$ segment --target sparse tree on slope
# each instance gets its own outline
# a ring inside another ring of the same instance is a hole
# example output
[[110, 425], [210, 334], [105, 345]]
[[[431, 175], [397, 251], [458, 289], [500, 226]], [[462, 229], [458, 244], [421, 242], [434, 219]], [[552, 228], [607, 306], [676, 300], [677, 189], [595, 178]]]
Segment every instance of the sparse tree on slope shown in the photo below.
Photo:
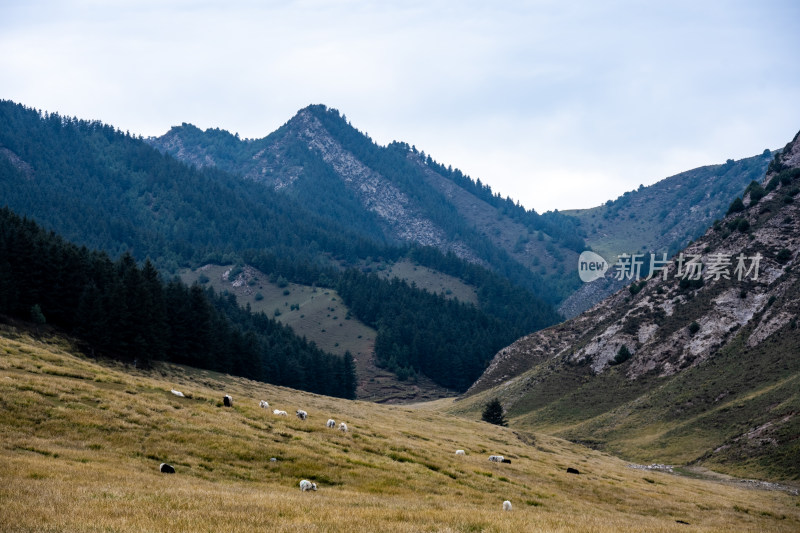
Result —
[[498, 398], [494, 398], [486, 404], [482, 414], [482, 420], [496, 425], [507, 426], [507, 422], [504, 415], [504, 411], [501, 403]]

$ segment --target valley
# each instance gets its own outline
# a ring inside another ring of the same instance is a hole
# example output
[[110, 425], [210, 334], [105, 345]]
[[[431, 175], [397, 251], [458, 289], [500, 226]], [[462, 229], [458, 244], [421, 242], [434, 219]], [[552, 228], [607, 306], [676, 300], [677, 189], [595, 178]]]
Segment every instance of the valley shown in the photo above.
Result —
[[[7, 531], [183, 531], [190, 530], [354, 532], [379, 529], [386, 532], [435, 531], [671, 531], [712, 531], [731, 530], [796, 531], [800, 524], [796, 493], [763, 490], [633, 468], [623, 460], [544, 434], [500, 427], [442, 413], [433, 405], [389, 406], [330, 398], [187, 367], [159, 363], [151, 370], [141, 370], [112, 361], [91, 359], [77, 353], [70, 341], [41, 331], [37, 333], [2, 324], [0, 328], [0, 423], [3, 429], [0, 445], [0, 529]], [[277, 417], [257, 404], [266, 399], [272, 408], [309, 411], [308, 420]], [[324, 428], [328, 417], [348, 423], [348, 433]], [[297, 484], [304, 478], [317, 482], [318, 492], [301, 493]], [[490, 453], [502, 453], [512, 464], [495, 464], [486, 460]], [[175, 467], [175, 475], [160, 474], [157, 466], [164, 461]], [[222, 407], [224, 393], [234, 398], [233, 408]], [[505, 513], [500, 506], [508, 498], [514, 509]], [[184, 399], [172, 395], [171, 388], [184, 392]], [[465, 457], [454, 456], [454, 449], [465, 449]], [[565, 473], [568, 466], [577, 468], [579, 475]]]

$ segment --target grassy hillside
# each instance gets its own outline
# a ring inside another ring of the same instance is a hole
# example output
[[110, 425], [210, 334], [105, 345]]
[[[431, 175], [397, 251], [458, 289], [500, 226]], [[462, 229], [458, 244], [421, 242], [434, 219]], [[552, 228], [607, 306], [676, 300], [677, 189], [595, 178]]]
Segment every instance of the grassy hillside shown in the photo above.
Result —
[[772, 156], [768, 150], [761, 155], [742, 159], [738, 161], [729, 160], [726, 164], [704, 166], [666, 178], [650, 186], [627, 192], [616, 199], [594, 208], [563, 212], [579, 219], [582, 227], [586, 232], [586, 243], [612, 263], [618, 254], [650, 251], [674, 253], [683, 248], [692, 240], [703, 234], [715, 219], [721, 219], [725, 214], [732, 200], [743, 191], [751, 181], [762, 181]]
[[[529, 336], [500, 351], [470, 392], [479, 394], [455, 405], [452, 412], [475, 416], [488, 399], [499, 395], [514, 427], [550, 433], [634, 460], [709, 467], [734, 475], [800, 483], [800, 329], [796, 328], [800, 305], [800, 277], [797, 270], [800, 239], [800, 141], [796, 138], [772, 164], [765, 189], [754, 185], [729, 209], [729, 214], [688, 247], [664, 271], [665, 275], [638, 282], [567, 322]], [[698, 257], [705, 267], [699, 279], [691, 280], [677, 273], [681, 258]], [[759, 265], [758, 275], [736, 274], [737, 263], [746, 259]], [[733, 260], [725, 273], [725, 258]]]
[[415, 286], [433, 293], [443, 294], [447, 297], [455, 299], [478, 306], [478, 298], [475, 288], [456, 278], [408, 260], [401, 260], [391, 264], [388, 268], [378, 271], [380, 276], [389, 279], [395, 277]]
[[[741, 487], [628, 468], [624, 462], [560, 439], [521, 432], [437, 413], [438, 407], [393, 407], [323, 397], [179, 366], [161, 365], [148, 372], [77, 356], [66, 340], [50, 337], [38, 338], [4, 325], [0, 330], [0, 526], [3, 531], [329, 531], [708, 531], [733, 530], [796, 531], [800, 525], [798, 497], [779, 491], [746, 490]], [[257, 406], [260, 399], [269, 400], [271, 408], [308, 410], [309, 420], [276, 417]], [[348, 423], [350, 431], [346, 434], [324, 428], [328, 417]], [[301, 493], [297, 482], [305, 477], [319, 484], [318, 492]], [[493, 464], [485, 457], [497, 452], [513, 460], [511, 464]], [[165, 461], [176, 467], [176, 475], [159, 474], [158, 464]], [[226, 393], [234, 397], [234, 408], [222, 407], [221, 398]], [[500, 511], [504, 499], [512, 500], [514, 511]], [[180, 399], [168, 392], [174, 387], [188, 396]], [[580, 469], [581, 475], [566, 474], [568, 465]], [[455, 457], [454, 449], [466, 449], [467, 456]]]
[[[187, 285], [198, 282], [205, 286], [211, 286], [218, 292], [227, 291], [235, 295], [240, 306], [250, 306], [253, 311], [265, 313], [291, 328], [298, 336], [306, 338], [327, 352], [340, 355], [348, 351], [354, 356], [358, 381], [357, 397], [363, 400], [392, 403], [420, 401], [455, 395], [454, 391], [441, 387], [423, 375], [413, 382], [399, 380], [396, 375], [376, 366], [374, 349], [377, 332], [354, 317], [335, 290], [304, 285], [278, 280], [270, 281], [270, 276], [248, 266], [234, 270], [234, 266], [207, 265], [196, 270], [184, 269], [178, 274]], [[415, 268], [407, 262], [401, 262], [398, 273], [406, 273], [422, 284], [419, 288], [454, 287], [458, 294], [470, 295], [468, 286], [455, 279], [423, 267]]]

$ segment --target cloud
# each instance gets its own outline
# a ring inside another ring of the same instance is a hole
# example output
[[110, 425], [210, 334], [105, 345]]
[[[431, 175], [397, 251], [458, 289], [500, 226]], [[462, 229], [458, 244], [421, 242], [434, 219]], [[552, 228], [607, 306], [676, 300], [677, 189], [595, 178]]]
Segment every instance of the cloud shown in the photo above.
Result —
[[246, 137], [264, 137], [309, 103], [322, 103], [338, 109], [377, 141], [404, 140], [538, 210], [596, 205], [625, 191], [693, 167], [747, 156], [784, 145], [800, 127], [800, 112], [792, 103], [800, 88], [800, 65], [792, 55], [800, 43], [793, 21], [800, 19], [800, 7], [787, 0], [756, 5], [744, 2], [671, 2], [666, 5], [636, 2], [508, 2], [499, 7], [479, 2], [334, 2], [317, 0], [289, 2], [147, 1], [5, 2], [0, 8], [0, 96], [31, 106], [102, 121], [143, 135], [157, 135], [184, 121], [203, 127], [223, 127]]

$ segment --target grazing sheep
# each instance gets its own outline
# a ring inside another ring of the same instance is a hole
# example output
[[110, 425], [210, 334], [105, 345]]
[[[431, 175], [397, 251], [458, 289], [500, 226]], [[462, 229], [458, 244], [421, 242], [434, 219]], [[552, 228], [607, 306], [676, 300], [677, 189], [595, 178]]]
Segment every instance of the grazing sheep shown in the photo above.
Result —
[[503, 502], [503, 510], [506, 511], [511, 511], [512, 509], [512, 505], [510, 501], [508, 500], [507, 500]]
[[277, 458], [273, 457], [271, 459], [270, 457], [270, 462], [277, 462]]
[[576, 474], [580, 474], [579, 470], [576, 469], [572, 467], [568, 467], [566, 471], [568, 472], [566, 473]]
[[341, 431], [346, 433], [348, 430], [346, 423], [342, 422], [340, 424], [338, 429]]
[[465, 455], [465, 452], [466, 451], [458, 449], [460, 450], [456, 450], [455, 453], [457, 455], [461, 455], [461, 456]]
[[303, 420], [306, 420], [308, 415], [306, 411], [302, 410], [298, 410], [296, 411], [296, 415], [299, 419]]
[[489, 459], [489, 461], [501, 463], [504, 462], [504, 457], [499, 455], [490, 455], [488, 459]]
[[259, 404], [260, 409], [261, 408], [268, 409], [269, 407], [269, 405], [267, 401], [261, 400]]
[[233, 400], [231, 396], [226, 394], [223, 398], [223, 403], [225, 407], [232, 407], [233, 404]]
[[302, 492], [304, 492], [308, 490], [312, 490], [316, 491], [317, 490], [317, 486], [316, 484], [304, 479], [300, 481], [299, 485]]
[[334, 419], [329, 419], [326, 424], [326, 427], [331, 429], [335, 428], [335, 426], [336, 424]]
[[166, 463], [161, 463], [159, 468], [161, 473], [172, 474], [176, 473], [175, 472], [175, 468], [170, 465]]
[[186, 396], [180, 391], [179, 391], [172, 389], [170, 392], [174, 395], [182, 398]]
[[282, 410], [275, 409], [273, 412], [274, 415], [281, 416], [288, 416], [288, 414], [286, 411]]
[[510, 464], [511, 462], [511, 460], [506, 458], [503, 458], [502, 463], [506, 463]]

